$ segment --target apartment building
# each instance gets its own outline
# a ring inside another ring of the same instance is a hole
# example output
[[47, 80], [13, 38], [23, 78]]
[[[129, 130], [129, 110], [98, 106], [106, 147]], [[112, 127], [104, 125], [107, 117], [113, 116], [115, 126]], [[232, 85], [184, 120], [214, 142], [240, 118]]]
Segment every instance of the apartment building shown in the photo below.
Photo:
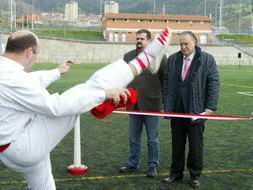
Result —
[[166, 27], [170, 27], [172, 31], [172, 43], [177, 43], [178, 37], [178, 33], [183, 32], [181, 31], [189, 30], [195, 33], [197, 37], [200, 44], [207, 44], [211, 42], [212, 24], [212, 20], [207, 16], [183, 15], [156, 14], [143, 14], [121, 13], [107, 13], [105, 12], [102, 17], [102, 27], [105, 40], [109, 42], [118, 43], [131, 43], [135, 42], [135, 32], [140, 29], [145, 28], [150, 30], [153, 36], [159, 33], [162, 29]]
[[107, 13], [119, 13], [119, 3], [118, 3], [114, 1], [106, 1], [104, 4], [104, 12]]
[[71, 2], [65, 4], [65, 19], [66, 21], [70, 21], [72, 22], [77, 20], [78, 18], [78, 2], [73, 1], [69, 1]]

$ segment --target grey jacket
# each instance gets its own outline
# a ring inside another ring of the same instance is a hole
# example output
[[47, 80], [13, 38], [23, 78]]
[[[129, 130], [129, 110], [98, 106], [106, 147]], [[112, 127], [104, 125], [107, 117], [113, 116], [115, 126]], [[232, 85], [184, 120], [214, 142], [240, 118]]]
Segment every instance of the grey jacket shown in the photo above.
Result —
[[[162, 106], [162, 85], [163, 79], [164, 69], [167, 59], [164, 55], [159, 71], [158, 72], [158, 73], [153, 75], [149, 70], [145, 70], [145, 71], [134, 79], [128, 86], [134, 88], [137, 92], [138, 93], [137, 104], [133, 106], [127, 108], [128, 110], [132, 110], [153, 111], [160, 111]], [[128, 63], [136, 57], [139, 53], [136, 49], [129, 52], [124, 55], [124, 60]]]
[[[202, 52], [200, 48], [196, 46], [196, 52], [191, 64], [192, 69], [188, 77], [190, 88], [189, 95], [189, 113], [199, 113], [204, 112], [205, 109], [209, 109], [214, 111], [217, 109], [217, 105], [220, 85], [219, 82], [219, 74], [217, 66], [213, 56], [207, 53]], [[163, 97], [164, 111], [169, 112], [173, 112], [175, 108], [175, 102], [178, 90], [178, 84], [180, 79], [183, 61], [183, 55], [180, 50], [179, 52], [173, 54], [169, 57], [166, 65], [165, 70], [163, 85]]]

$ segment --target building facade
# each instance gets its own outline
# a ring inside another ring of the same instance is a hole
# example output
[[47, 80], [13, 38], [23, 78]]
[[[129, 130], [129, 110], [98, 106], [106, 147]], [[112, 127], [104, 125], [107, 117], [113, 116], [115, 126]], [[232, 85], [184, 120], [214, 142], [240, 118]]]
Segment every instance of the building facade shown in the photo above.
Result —
[[66, 21], [70, 21], [72, 22], [77, 21], [78, 17], [78, 2], [73, 1], [69, 1], [71, 2], [65, 4], [65, 19]]
[[104, 4], [104, 12], [107, 13], [119, 13], [119, 4], [117, 2], [113, 1], [106, 1]]
[[197, 37], [200, 44], [206, 44], [211, 43], [212, 25], [212, 20], [207, 16], [183, 15], [154, 14], [142, 14], [120, 13], [108, 13], [104, 12], [102, 19], [102, 27], [105, 41], [109, 42], [118, 43], [132, 43], [136, 41], [135, 39], [136, 37], [135, 32], [140, 29], [144, 28], [149, 29], [153, 37], [160, 32], [164, 28], [169, 26], [172, 31], [172, 43], [177, 43], [178, 39], [178, 33], [183, 32], [181, 31], [189, 30], [195, 33]]

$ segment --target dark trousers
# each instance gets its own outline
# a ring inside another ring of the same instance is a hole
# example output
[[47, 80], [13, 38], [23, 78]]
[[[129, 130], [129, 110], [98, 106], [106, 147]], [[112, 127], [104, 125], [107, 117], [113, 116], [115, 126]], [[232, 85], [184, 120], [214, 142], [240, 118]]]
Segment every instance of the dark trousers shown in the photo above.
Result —
[[198, 179], [201, 173], [203, 166], [203, 142], [204, 124], [192, 124], [189, 119], [180, 119], [176, 118], [171, 120], [172, 145], [172, 156], [171, 175], [182, 176], [183, 176], [183, 174], [185, 163], [185, 149], [187, 137], [188, 137], [189, 147], [189, 149], [187, 161], [187, 167], [189, 170], [191, 177], [191, 179]]

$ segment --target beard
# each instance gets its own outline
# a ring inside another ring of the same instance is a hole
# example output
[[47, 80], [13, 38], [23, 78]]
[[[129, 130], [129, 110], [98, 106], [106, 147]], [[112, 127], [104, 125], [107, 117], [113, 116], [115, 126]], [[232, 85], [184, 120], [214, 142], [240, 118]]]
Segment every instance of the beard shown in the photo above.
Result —
[[137, 42], [136, 44], [136, 48], [139, 50], [142, 50], [143, 48], [143, 44], [141, 42]]

